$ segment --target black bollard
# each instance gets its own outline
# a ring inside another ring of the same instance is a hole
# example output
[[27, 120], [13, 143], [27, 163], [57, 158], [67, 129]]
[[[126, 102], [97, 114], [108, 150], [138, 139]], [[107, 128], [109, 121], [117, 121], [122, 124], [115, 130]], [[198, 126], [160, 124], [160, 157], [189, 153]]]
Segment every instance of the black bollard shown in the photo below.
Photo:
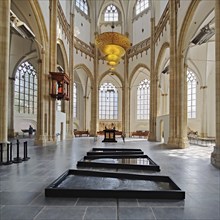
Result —
[[1, 153], [0, 158], [0, 165], [4, 164], [3, 163], [3, 145], [4, 144], [0, 143], [0, 155]]
[[19, 157], [19, 141], [17, 138], [17, 157], [14, 158], [13, 163], [21, 163], [22, 162], [22, 158]]
[[21, 160], [26, 161], [30, 159], [31, 158], [27, 156], [27, 141], [25, 141], [24, 144], [24, 158]]
[[2, 164], [7, 165], [13, 164], [12, 163], [12, 161], [10, 159], [10, 144], [7, 144], [7, 161]]

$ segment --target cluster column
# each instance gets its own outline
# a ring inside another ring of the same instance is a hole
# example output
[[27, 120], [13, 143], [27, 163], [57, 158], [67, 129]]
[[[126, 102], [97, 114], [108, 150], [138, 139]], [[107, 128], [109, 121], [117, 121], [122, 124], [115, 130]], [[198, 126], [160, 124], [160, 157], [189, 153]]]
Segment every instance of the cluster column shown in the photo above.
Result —
[[[50, 44], [49, 53], [49, 70], [50, 72], [54, 72], [56, 71], [57, 61], [57, 16], [58, 0], [50, 0], [50, 36], [49, 40]], [[56, 99], [54, 99], [50, 97], [49, 106], [49, 141], [56, 141], [55, 129], [56, 127]]]
[[201, 120], [202, 123], [201, 134], [202, 137], [207, 137], [207, 86], [201, 86], [200, 89], [202, 90], [203, 96], [202, 110], [202, 114], [200, 115], [202, 115]]
[[169, 132], [168, 147], [173, 148], [184, 148], [188, 146], [187, 129], [187, 91], [186, 72], [186, 68], [184, 65], [184, 60], [182, 54], [182, 52], [178, 50], [177, 43], [177, 2], [174, 0], [169, 0], [170, 8], [170, 92], [169, 125]]
[[122, 118], [122, 131], [126, 134], [127, 138], [130, 134], [129, 123], [130, 125], [130, 101], [129, 96], [130, 98], [129, 90], [128, 73], [128, 59], [126, 54], [125, 53], [124, 63], [125, 61], [124, 70], [124, 83], [122, 93], [122, 113], [123, 111]]
[[69, 91], [69, 95], [70, 99], [68, 103], [67, 101], [68, 108], [67, 121], [67, 137], [70, 138], [74, 137], [73, 132], [73, 92], [74, 74], [74, 37], [74, 14], [72, 13], [70, 13], [70, 34], [69, 51], [69, 74], [70, 80]]
[[151, 19], [151, 57], [150, 82], [150, 126], [149, 124], [150, 130], [149, 128], [150, 132], [148, 139], [150, 141], [156, 141], [156, 127], [157, 109], [157, 76], [155, 72], [155, 42], [154, 38], [155, 34], [155, 19], [153, 16]]
[[169, 121], [169, 133], [168, 146], [171, 147], [177, 147], [176, 138], [177, 119], [176, 114], [177, 102], [177, 98], [176, 89], [179, 89], [175, 86], [177, 85], [176, 78], [177, 73], [176, 62], [177, 42], [177, 24], [176, 9], [176, 5], [175, 0], [171, 0], [169, 1], [170, 7], [170, 55], [170, 96]]
[[98, 120], [97, 116], [98, 96], [98, 62], [98, 49], [99, 48], [95, 47], [94, 68], [94, 76], [91, 87], [91, 123], [90, 127], [91, 127], [90, 131], [90, 135], [92, 136], [96, 136], [97, 134], [97, 120]]
[[9, 75], [9, 55], [10, 33], [10, 6], [11, 2], [10, 0], [4, 1], [5, 0], [1, 1], [0, 2], [0, 21], [1, 19], [0, 31], [0, 78], [1, 76], [0, 85], [1, 90], [0, 95], [0, 104], [1, 108], [0, 115], [0, 143], [5, 143], [7, 142], [8, 130], [8, 89], [9, 79], [8, 81]]
[[216, 81], [215, 79], [216, 85], [216, 144], [214, 148], [214, 150], [211, 155], [211, 163], [215, 166], [219, 168], [220, 168], [220, 83], [219, 85], [220, 79], [220, 2], [219, 0], [215, 0], [215, 42], [216, 70]]

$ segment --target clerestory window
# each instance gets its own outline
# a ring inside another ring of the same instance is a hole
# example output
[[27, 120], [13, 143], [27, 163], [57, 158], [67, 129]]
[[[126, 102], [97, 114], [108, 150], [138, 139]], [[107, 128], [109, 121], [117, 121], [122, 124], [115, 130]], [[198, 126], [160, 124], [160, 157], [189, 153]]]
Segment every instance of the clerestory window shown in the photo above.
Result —
[[136, 15], [140, 14], [142, 12], [149, 7], [149, 0], [137, 0], [135, 8]]
[[88, 5], [87, 0], [76, 0], [76, 7], [77, 7], [83, 12], [87, 15], [88, 15]]
[[118, 11], [115, 5], [111, 4], [109, 6], [108, 5], [104, 14], [104, 21], [107, 22], [113, 22], [111, 21], [117, 22], [119, 19]]

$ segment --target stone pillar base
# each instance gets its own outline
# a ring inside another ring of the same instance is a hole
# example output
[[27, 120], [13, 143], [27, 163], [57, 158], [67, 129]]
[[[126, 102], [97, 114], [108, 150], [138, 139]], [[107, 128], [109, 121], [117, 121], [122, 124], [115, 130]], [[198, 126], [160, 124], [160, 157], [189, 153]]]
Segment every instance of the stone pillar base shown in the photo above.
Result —
[[178, 145], [178, 143], [174, 137], [169, 137], [168, 140], [167, 144], [167, 148], [175, 149], [179, 148]]
[[40, 135], [40, 136], [36, 138], [34, 143], [35, 145], [46, 146], [48, 143], [48, 141], [45, 135]]
[[151, 133], [149, 133], [148, 140], [149, 141], [154, 142], [158, 141], [156, 139], [156, 135], [155, 135]]
[[189, 141], [187, 137], [185, 138], [179, 138], [178, 140], [178, 144], [179, 148], [183, 149], [189, 147]]
[[219, 168], [220, 168], [220, 147], [215, 146], [214, 149], [214, 150], [211, 155], [211, 164], [216, 167]]
[[14, 131], [14, 129], [8, 129], [8, 136], [9, 138], [13, 138], [17, 136], [16, 135]]
[[66, 140], [69, 139], [67, 140], [72, 139], [75, 137], [73, 133], [72, 132], [68, 132], [66, 135]]
[[177, 138], [169, 137], [167, 145], [168, 148], [175, 149], [183, 149], [189, 146], [188, 138]]

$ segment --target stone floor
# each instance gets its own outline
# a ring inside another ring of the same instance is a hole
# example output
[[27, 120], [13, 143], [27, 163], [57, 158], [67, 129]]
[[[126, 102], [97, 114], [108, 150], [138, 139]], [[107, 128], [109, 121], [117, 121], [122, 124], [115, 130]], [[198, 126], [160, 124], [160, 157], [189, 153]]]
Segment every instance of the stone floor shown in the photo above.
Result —
[[[220, 170], [213, 167], [210, 163], [210, 157], [213, 147], [190, 146], [186, 149], [173, 150], [167, 149], [159, 143], [148, 142], [146, 139], [139, 139], [127, 138], [125, 143], [118, 137], [118, 143], [103, 143], [100, 136], [96, 142], [93, 138], [81, 137], [45, 147], [34, 146], [33, 140], [28, 139], [28, 154], [31, 158], [30, 160], [19, 164], [5, 165], [0, 165], [0, 220], [9, 220], [13, 219], [26, 220], [37, 220], [42, 219], [63, 220], [67, 219], [84, 220], [126, 220], [124, 219], [137, 220], [150, 219], [155, 220], [159, 219], [176, 220], [184, 219], [191, 220], [201, 219], [208, 220], [220, 220]], [[177, 201], [169, 200], [125, 199], [105, 198], [107, 199], [95, 198], [49, 198], [44, 196], [44, 189], [53, 181], [68, 169], [76, 167], [76, 163], [93, 147], [115, 147], [140, 148], [158, 164], [161, 166], [161, 172], [155, 174], [168, 175], [180, 188], [186, 192], [186, 199]], [[16, 147], [14, 146], [14, 150], [16, 153]]]

